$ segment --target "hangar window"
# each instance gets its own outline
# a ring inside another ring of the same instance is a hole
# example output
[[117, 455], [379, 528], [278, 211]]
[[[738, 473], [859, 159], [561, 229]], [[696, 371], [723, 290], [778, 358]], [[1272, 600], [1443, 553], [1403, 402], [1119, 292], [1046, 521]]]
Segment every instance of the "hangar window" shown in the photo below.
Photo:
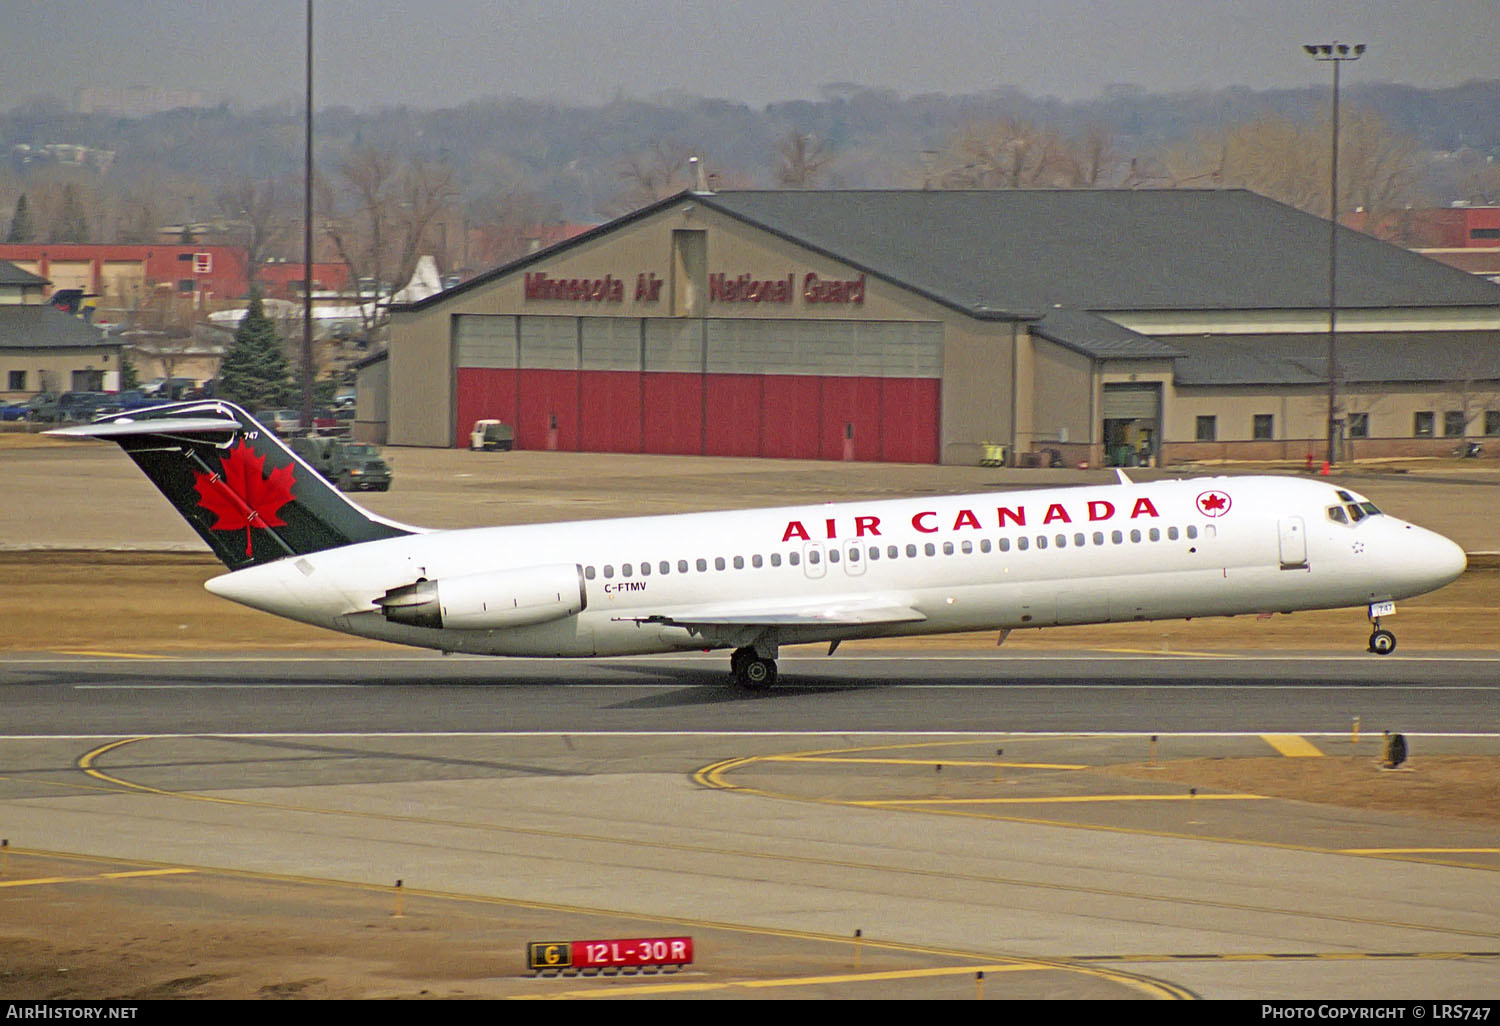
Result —
[[1492, 410], [1486, 410], [1484, 416], [1484, 434], [1488, 436], [1500, 435], [1500, 411]]
[[8, 372], [8, 390], [13, 391], [26, 391], [26, 378], [27, 372], [24, 370], [12, 370]]
[[1419, 411], [1414, 414], [1414, 437], [1433, 437], [1435, 429], [1435, 414], [1431, 411]]
[[1466, 434], [1468, 419], [1463, 411], [1445, 411], [1444, 416], [1444, 435], [1450, 437], [1460, 437]]
[[1253, 417], [1252, 436], [1254, 440], [1271, 440], [1274, 436], [1274, 418], [1272, 414], [1255, 414]]
[[1201, 415], [1196, 417], [1196, 440], [1200, 442], [1216, 442], [1216, 415]]
[[1369, 438], [1369, 415], [1365, 412], [1348, 413], [1346, 423], [1346, 437], [1353, 439]]

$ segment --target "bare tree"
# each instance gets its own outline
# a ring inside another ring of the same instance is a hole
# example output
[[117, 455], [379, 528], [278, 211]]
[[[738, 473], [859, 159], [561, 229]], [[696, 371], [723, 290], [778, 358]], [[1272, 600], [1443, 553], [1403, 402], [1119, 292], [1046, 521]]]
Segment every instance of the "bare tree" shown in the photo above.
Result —
[[623, 191], [612, 204], [620, 213], [642, 207], [694, 185], [691, 179], [690, 162], [694, 152], [691, 148], [674, 142], [656, 141], [645, 150], [626, 157], [620, 162], [618, 175], [624, 184]]
[[218, 190], [214, 198], [220, 212], [229, 219], [236, 229], [236, 234], [246, 251], [250, 282], [255, 283], [264, 264], [273, 251], [292, 235], [293, 219], [286, 210], [288, 199], [273, 181], [258, 182], [244, 179]]
[[[335, 168], [342, 187], [337, 194], [326, 182], [321, 191], [325, 210], [349, 209], [346, 215], [333, 214], [324, 222], [324, 229], [357, 285], [362, 324], [367, 339], [384, 320], [391, 292], [401, 287], [410, 277], [427, 243], [428, 232], [437, 217], [456, 197], [451, 168], [415, 158], [403, 168], [390, 153], [364, 146]], [[339, 205], [340, 193], [347, 202]]]
[[790, 129], [778, 145], [777, 183], [787, 188], [800, 189], [816, 188], [835, 155], [814, 135]]
[[935, 157], [932, 182], [937, 188], [960, 189], [1011, 189], [1045, 187], [1065, 187], [1077, 183], [1078, 167], [1065, 142], [1057, 133], [1039, 128], [1029, 121], [1009, 118], [1000, 121], [980, 123], [972, 122], [962, 127]]

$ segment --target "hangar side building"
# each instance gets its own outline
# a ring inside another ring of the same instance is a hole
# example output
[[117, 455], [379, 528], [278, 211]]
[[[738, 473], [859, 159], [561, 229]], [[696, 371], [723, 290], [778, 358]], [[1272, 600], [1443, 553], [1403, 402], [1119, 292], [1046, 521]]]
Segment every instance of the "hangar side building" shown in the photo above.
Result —
[[[959, 463], [976, 463], [990, 443], [1004, 445], [1012, 462], [1046, 450], [1094, 463], [1213, 458], [1300, 459], [1326, 444], [1328, 222], [1240, 190], [880, 191], [683, 192], [417, 303], [392, 309], [386, 442], [430, 446], [463, 445], [475, 420], [491, 417], [512, 424], [521, 448]], [[1370, 237], [1340, 228], [1338, 282], [1340, 391], [1346, 456], [1448, 451], [1454, 435], [1500, 434], [1500, 287]]]

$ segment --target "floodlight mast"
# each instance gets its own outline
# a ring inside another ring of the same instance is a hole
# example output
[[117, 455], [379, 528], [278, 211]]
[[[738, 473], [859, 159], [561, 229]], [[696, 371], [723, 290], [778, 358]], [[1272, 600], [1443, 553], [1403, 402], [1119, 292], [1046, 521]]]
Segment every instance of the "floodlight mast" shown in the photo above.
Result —
[[1346, 44], [1335, 42], [1322, 44], [1304, 44], [1303, 50], [1315, 60], [1333, 64], [1330, 193], [1329, 216], [1328, 314], [1327, 370], [1328, 386], [1327, 437], [1326, 462], [1332, 467], [1338, 460], [1338, 377], [1336, 316], [1337, 304], [1338, 182], [1338, 152], [1340, 67], [1342, 63], [1359, 59], [1366, 51], [1366, 44]]

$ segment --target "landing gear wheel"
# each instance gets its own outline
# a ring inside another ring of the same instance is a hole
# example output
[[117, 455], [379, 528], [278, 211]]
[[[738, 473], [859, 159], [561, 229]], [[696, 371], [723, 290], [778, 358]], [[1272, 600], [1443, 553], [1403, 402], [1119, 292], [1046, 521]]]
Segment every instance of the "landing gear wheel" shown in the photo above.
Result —
[[1396, 638], [1391, 631], [1383, 629], [1376, 629], [1371, 635], [1369, 641], [1369, 651], [1376, 654], [1385, 655], [1393, 651], [1396, 646]]
[[735, 651], [731, 657], [731, 668], [735, 684], [749, 690], [763, 690], [773, 686], [777, 678], [776, 660], [761, 657], [751, 648], [743, 648]]

